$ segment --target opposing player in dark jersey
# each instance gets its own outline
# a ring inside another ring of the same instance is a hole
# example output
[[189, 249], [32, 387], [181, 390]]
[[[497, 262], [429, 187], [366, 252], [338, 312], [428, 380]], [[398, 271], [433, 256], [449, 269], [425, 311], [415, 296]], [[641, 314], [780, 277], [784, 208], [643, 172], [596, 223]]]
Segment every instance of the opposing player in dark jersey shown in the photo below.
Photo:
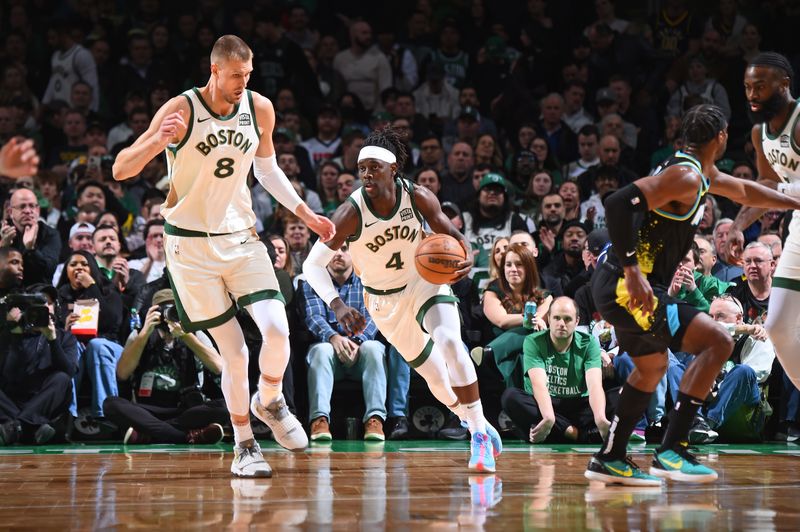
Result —
[[[741, 180], [719, 172], [713, 164], [724, 154], [727, 144], [727, 124], [720, 108], [710, 105], [700, 105], [689, 110], [683, 118], [682, 128], [686, 149], [678, 152], [652, 176], [642, 178], [611, 195], [605, 202], [609, 234], [613, 245], [605, 263], [598, 268], [592, 280], [592, 294], [602, 317], [614, 326], [621, 348], [632, 356], [636, 367], [623, 387], [617, 409], [603, 447], [590, 461], [585, 476], [591, 480], [634, 485], [660, 485], [661, 477], [676, 481], [709, 482], [717, 478], [716, 472], [698, 462], [687, 450], [690, 424], [707, 395], [722, 366], [731, 355], [733, 344], [729, 333], [706, 314], [686, 303], [668, 296], [668, 287], [679, 262], [689, 250], [698, 225], [703, 216], [705, 193], [719, 194], [746, 205], [792, 209], [799, 201], [751, 181]], [[647, 408], [651, 395], [668, 366], [667, 348], [693, 353], [698, 356], [684, 375], [674, 410], [669, 415], [669, 424], [661, 446], [656, 450], [649, 475], [641, 471], [626, 455], [628, 441], [635, 425]]]

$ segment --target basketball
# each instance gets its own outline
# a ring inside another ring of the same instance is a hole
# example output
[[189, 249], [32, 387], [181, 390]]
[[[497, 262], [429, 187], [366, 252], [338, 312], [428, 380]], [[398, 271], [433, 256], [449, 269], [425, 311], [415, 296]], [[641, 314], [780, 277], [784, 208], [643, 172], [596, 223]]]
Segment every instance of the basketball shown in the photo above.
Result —
[[449, 284], [455, 276], [459, 263], [465, 260], [465, 252], [457, 239], [447, 234], [434, 234], [423, 239], [416, 250], [415, 261], [417, 270], [423, 279], [433, 284]]

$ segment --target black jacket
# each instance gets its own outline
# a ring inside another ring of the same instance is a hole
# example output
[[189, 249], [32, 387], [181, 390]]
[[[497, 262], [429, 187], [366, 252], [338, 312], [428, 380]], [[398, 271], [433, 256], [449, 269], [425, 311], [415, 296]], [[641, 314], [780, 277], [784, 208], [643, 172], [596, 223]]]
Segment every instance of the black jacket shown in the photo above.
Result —
[[51, 284], [53, 275], [59, 260], [62, 244], [61, 239], [56, 230], [50, 227], [40, 220], [35, 247], [31, 250], [25, 249], [23, 242], [23, 232], [18, 230], [15, 238], [11, 244], [11, 248], [18, 250], [23, 255], [24, 272], [23, 285], [27, 286], [32, 284], [41, 283]]

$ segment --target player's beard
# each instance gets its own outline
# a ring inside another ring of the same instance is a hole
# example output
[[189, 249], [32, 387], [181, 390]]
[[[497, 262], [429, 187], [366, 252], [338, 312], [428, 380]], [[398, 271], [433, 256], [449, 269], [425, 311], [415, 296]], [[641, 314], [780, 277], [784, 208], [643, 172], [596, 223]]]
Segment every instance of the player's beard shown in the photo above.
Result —
[[761, 111], [753, 111], [750, 106], [748, 101], [746, 110], [750, 119], [753, 124], [758, 124], [768, 122], [778, 114], [783, 108], [783, 106], [788, 104], [782, 94], [775, 92], [771, 97], [764, 101], [755, 102], [761, 105]]

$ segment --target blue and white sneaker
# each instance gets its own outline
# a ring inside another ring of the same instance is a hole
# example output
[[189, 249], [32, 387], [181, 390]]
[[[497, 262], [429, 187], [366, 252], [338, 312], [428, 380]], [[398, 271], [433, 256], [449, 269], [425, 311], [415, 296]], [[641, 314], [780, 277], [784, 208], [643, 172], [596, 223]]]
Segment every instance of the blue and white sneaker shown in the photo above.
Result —
[[476, 433], [472, 435], [470, 447], [471, 447], [471, 453], [468, 468], [480, 472], [487, 472], [491, 473], [495, 472], [495, 462], [492, 445], [490, 438], [487, 433]]
[[[503, 449], [503, 445], [502, 440], [498, 431], [487, 421], [485, 421], [486, 428], [486, 432], [490, 439], [492, 444], [493, 452], [493, 456], [496, 458], [501, 454]], [[461, 422], [461, 426], [468, 429], [468, 426], [467, 422], [462, 420]]]
[[679, 482], [700, 483], [707, 483], [715, 481], [718, 477], [717, 472], [707, 466], [700, 464], [698, 460], [688, 451], [688, 447], [681, 446], [676, 450], [671, 449], [661, 452], [655, 451], [649, 474]]

